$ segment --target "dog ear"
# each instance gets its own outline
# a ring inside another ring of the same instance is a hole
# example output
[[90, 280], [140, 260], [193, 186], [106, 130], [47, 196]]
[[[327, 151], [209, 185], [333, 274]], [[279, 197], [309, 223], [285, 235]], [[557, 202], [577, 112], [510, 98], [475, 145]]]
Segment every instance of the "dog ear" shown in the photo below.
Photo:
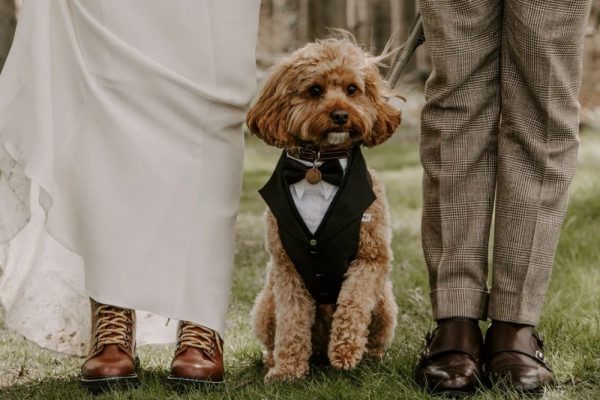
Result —
[[395, 132], [401, 121], [401, 112], [397, 109], [388, 103], [384, 97], [386, 91], [385, 83], [378, 70], [377, 64], [373, 63], [367, 67], [365, 82], [365, 92], [374, 106], [377, 117], [371, 130], [365, 134], [362, 142], [364, 146], [371, 147], [383, 143]]
[[287, 130], [287, 114], [289, 110], [292, 94], [288, 82], [287, 76], [289, 72], [290, 66], [286, 64], [281, 64], [271, 73], [263, 87], [256, 101], [251, 107], [247, 115], [246, 123], [251, 133], [261, 139], [269, 145], [285, 148], [290, 139], [289, 132]]

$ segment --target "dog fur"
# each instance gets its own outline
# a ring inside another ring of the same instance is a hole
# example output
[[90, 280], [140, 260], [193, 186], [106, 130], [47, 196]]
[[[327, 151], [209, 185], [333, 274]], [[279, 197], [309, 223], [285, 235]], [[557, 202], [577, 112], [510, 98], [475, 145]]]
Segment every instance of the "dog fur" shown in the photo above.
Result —
[[[310, 355], [326, 355], [334, 368], [346, 370], [354, 368], [366, 354], [380, 360], [392, 341], [396, 324], [397, 309], [389, 276], [392, 263], [390, 214], [383, 186], [374, 171], [370, 170], [376, 199], [365, 212], [371, 214], [371, 221], [361, 223], [358, 253], [350, 265], [335, 305], [318, 305], [309, 293], [282, 244], [274, 215], [266, 209], [266, 245], [270, 256], [265, 284], [255, 301], [252, 313], [253, 329], [264, 348], [263, 359], [268, 369], [266, 380], [296, 380], [308, 375]], [[400, 112], [386, 102], [387, 88], [377, 69], [381, 58], [371, 56], [354, 43], [352, 39], [346, 37], [324, 40], [309, 44], [291, 55], [276, 66], [246, 118], [251, 132], [269, 144], [286, 148], [308, 143], [318, 149], [349, 148], [355, 145], [374, 146], [388, 139], [400, 123]], [[333, 110], [346, 110], [350, 116], [347, 125], [348, 137], [344, 142], [332, 144], [327, 141], [328, 133], [341, 129], [331, 121]], [[315, 96], [314, 85], [321, 87], [321, 96]]]

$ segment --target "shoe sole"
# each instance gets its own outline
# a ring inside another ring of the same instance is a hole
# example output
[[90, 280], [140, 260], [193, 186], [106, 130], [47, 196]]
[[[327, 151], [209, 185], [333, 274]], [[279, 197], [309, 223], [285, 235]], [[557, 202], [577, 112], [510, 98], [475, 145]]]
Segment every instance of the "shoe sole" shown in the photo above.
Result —
[[453, 398], [459, 398], [472, 396], [473, 394], [477, 392], [477, 387], [468, 388], [460, 389], [449, 389], [437, 387], [431, 387], [427, 386], [425, 388], [430, 394]]
[[[504, 387], [507, 388], [512, 389], [516, 392], [522, 395], [527, 396], [532, 396], [536, 397], [544, 395], [546, 389], [551, 389], [553, 385], [542, 385], [536, 386], [524, 387], [520, 385], [516, 385], [507, 383]], [[497, 384], [488, 382], [486, 385], [486, 389], [493, 389]]]
[[218, 381], [204, 380], [191, 378], [181, 377], [169, 375], [166, 379], [169, 386], [174, 389], [187, 389], [191, 388], [198, 389], [204, 388], [212, 386], [218, 386], [224, 383], [224, 380]]
[[442, 382], [438, 382], [434, 384], [434, 381], [429, 381], [421, 377], [415, 377], [415, 381], [417, 385], [424, 389], [431, 394], [436, 395], [441, 395], [445, 397], [463, 397], [472, 395], [477, 392], [477, 390], [485, 387], [482, 381], [480, 380], [470, 386], [466, 386], [462, 388], [448, 388], [443, 386]]
[[137, 374], [132, 374], [132, 375], [113, 377], [91, 378], [80, 378], [80, 384], [93, 394], [97, 394], [114, 390], [133, 389], [139, 387], [139, 378]]
[[521, 385], [512, 383], [509, 376], [500, 376], [492, 377], [488, 374], [485, 379], [485, 387], [489, 389], [495, 387], [499, 382], [507, 388], [510, 388], [523, 395], [536, 396], [540, 396], [544, 394], [546, 389], [550, 389], [554, 388], [559, 385], [556, 381], [545, 383], [547, 384], [541, 384], [526, 386]]

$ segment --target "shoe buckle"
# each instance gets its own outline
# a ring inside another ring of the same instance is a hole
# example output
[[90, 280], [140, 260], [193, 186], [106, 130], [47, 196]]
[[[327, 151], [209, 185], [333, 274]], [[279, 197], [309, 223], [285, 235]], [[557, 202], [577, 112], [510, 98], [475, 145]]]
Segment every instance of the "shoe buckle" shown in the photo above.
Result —
[[535, 353], [535, 355], [538, 359], [543, 360], [544, 360], [544, 355], [540, 350], [536, 350]]
[[425, 339], [427, 347], [428, 346], [430, 345], [433, 339], [433, 332], [434, 331], [430, 330], [426, 333]]
[[421, 353], [421, 359], [429, 357], [431, 352], [430, 351], [430, 346], [434, 336], [432, 330], [430, 330], [426, 333], [425, 338], [425, 345]]

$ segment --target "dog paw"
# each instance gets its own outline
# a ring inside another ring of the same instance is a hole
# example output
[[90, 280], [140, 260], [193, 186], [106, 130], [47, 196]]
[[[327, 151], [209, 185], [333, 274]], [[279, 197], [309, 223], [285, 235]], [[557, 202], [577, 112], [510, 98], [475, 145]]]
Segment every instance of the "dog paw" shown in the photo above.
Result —
[[367, 357], [374, 360], [379, 361], [383, 360], [383, 359], [385, 355], [385, 348], [381, 347], [376, 347], [374, 348], [368, 348], [366, 354]]
[[335, 369], [348, 370], [355, 368], [361, 360], [363, 355], [363, 352], [361, 348], [355, 344], [351, 343], [341, 343], [331, 347], [329, 354], [330, 363]]
[[264, 364], [268, 369], [273, 368], [275, 364], [272, 352], [268, 351], [263, 351], [262, 358]]
[[265, 382], [269, 383], [274, 382], [290, 382], [300, 380], [304, 378], [308, 373], [308, 368], [285, 369], [274, 367], [268, 371], [265, 377]]

